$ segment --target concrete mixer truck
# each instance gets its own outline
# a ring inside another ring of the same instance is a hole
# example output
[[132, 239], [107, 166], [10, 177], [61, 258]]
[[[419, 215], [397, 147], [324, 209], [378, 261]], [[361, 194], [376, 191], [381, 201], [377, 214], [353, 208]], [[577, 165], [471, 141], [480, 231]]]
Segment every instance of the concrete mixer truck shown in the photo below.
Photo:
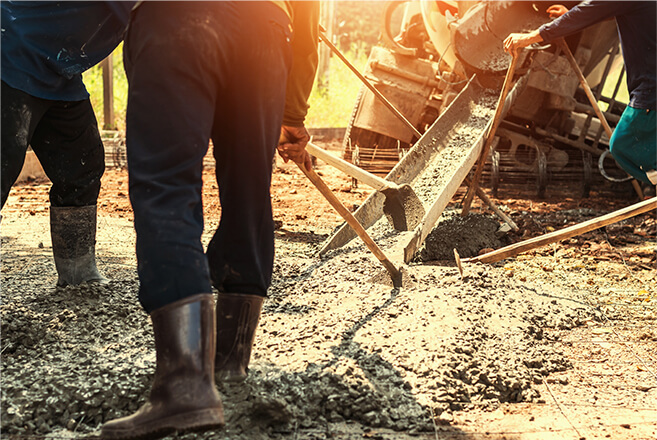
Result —
[[[503, 40], [511, 33], [531, 30], [550, 20], [546, 10], [553, 2], [501, 1], [394, 1], [388, 3], [382, 16], [380, 44], [373, 47], [363, 74], [417, 130], [413, 131], [397, 117], [365, 86], [360, 90], [344, 139], [344, 158], [371, 172], [386, 175], [418, 139], [453, 101], [473, 75], [485, 88], [500, 89], [511, 57], [503, 51]], [[569, 188], [586, 197], [592, 188], [615, 186], [629, 180], [608, 154], [608, 138], [572, 66], [558, 45], [544, 45], [523, 50], [517, 65], [516, 76], [527, 76], [525, 84], [496, 132], [496, 138], [487, 160], [482, 183], [492, 188], [495, 195], [500, 187], [532, 184], [537, 196], [544, 196], [548, 187]], [[622, 60], [615, 23], [608, 21], [593, 26], [565, 40], [610, 125], [616, 124], [627, 102]], [[402, 24], [393, 31], [393, 17]], [[570, 7], [578, 2], [560, 2]]]

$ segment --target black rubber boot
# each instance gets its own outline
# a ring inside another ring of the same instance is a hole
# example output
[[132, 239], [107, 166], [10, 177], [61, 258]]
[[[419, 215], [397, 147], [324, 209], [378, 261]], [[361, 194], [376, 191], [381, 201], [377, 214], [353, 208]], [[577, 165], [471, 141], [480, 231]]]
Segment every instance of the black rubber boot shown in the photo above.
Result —
[[209, 294], [201, 294], [189, 297], [160, 308], [151, 313], [156, 347], [156, 371], [149, 399], [135, 414], [106, 423], [101, 430], [101, 439], [151, 439], [160, 438], [173, 433], [198, 432], [221, 428], [224, 424], [223, 406], [215, 385], [213, 374], [215, 347], [215, 316], [213, 296]]
[[215, 377], [216, 381], [233, 382], [240, 382], [246, 378], [253, 344], [264, 297], [256, 295], [219, 293], [217, 304], [217, 348], [215, 364]]
[[62, 287], [70, 285], [76, 285], [86, 282], [104, 284], [109, 283], [108, 279], [101, 275], [96, 267], [95, 254], [96, 219], [96, 205], [80, 207], [50, 207], [50, 215], [51, 236], [55, 263], [58, 274], [57, 286]]

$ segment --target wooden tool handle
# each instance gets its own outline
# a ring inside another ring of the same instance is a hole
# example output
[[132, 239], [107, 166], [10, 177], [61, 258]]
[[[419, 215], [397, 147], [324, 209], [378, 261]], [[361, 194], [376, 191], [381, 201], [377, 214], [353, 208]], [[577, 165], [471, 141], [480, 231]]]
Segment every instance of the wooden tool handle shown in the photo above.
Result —
[[653, 210], [657, 209], [657, 197], [652, 198], [602, 216], [547, 234], [516, 243], [479, 256], [463, 260], [465, 262], [472, 262], [493, 263], [529, 250], [588, 232], [619, 221]]
[[[596, 99], [590, 87], [570, 49], [564, 39], [560, 37], [558, 44], [568, 60], [576, 74], [584, 91], [587, 96], [607, 135], [610, 142], [613, 132], [598, 104]], [[643, 199], [643, 191], [635, 178], [632, 182], [633, 187], [640, 199]]]
[[559, 46], [571, 65], [577, 76], [580, 83], [586, 94], [607, 135], [611, 139], [613, 132], [599, 106], [595, 97], [570, 49], [562, 37], [558, 41]]
[[311, 169], [306, 169], [304, 164], [296, 163], [302, 171], [333, 207], [354, 230], [359, 237], [361, 238], [368, 248], [377, 258], [383, 265], [389, 273], [393, 281], [394, 287], [400, 287], [401, 283], [401, 274], [399, 271], [386, 256], [383, 252], [367, 233], [365, 229], [344, 205], [340, 201], [333, 193], [320, 177]]
[[[517, 232], [519, 229], [516, 223], [512, 219], [499, 209], [495, 204], [478, 185], [476, 191], [476, 195], [485, 203], [504, 221], [508, 224], [511, 229]], [[464, 179], [464, 183], [469, 186], [472, 185], [470, 181], [467, 177]]]
[[377, 190], [381, 190], [395, 186], [395, 185], [348, 162], [331, 154], [317, 146], [309, 142], [306, 146], [306, 150], [312, 155], [322, 160], [348, 175]]
[[518, 55], [516, 52], [513, 56], [506, 74], [504, 81], [491, 126], [486, 136], [486, 140], [478, 160], [477, 166], [464, 200], [462, 211], [462, 215], [465, 216], [469, 213], [470, 207], [479, 184], [480, 177], [483, 172], [484, 167], [496, 130], [500, 123], [505, 100], [511, 85], [514, 72], [515, 72], [518, 59]]
[[421, 138], [422, 135], [394, 105], [377, 90], [374, 85], [357, 70], [344, 56], [323, 32], [320, 29], [319, 34], [320, 39], [328, 46], [335, 55], [342, 60], [345, 64], [378, 99], [401, 121], [413, 132], [418, 139]]

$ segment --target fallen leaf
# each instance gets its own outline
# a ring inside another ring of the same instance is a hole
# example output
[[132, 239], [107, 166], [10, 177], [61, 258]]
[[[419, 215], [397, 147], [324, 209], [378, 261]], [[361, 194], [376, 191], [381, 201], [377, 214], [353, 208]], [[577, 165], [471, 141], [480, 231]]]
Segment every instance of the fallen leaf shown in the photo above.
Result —
[[597, 335], [604, 334], [608, 334], [612, 332], [612, 330], [611, 329], [603, 328], [595, 328], [597, 329], [592, 329], [592, 333]]
[[646, 392], [656, 387], [654, 386], [653, 386], [640, 385], [636, 386], [636, 389], [640, 391]]

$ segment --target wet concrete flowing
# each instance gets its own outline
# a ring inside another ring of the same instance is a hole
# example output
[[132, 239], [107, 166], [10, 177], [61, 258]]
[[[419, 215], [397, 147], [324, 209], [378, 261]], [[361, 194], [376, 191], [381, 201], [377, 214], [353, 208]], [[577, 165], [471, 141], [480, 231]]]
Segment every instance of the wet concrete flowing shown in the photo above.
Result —
[[[279, 220], [273, 283], [262, 313], [248, 379], [241, 385], [220, 384], [228, 424], [222, 431], [174, 437], [185, 439], [279, 439], [376, 438], [389, 439], [434, 438], [442, 428], [463, 439], [460, 414], [493, 414], [507, 401], [542, 407], [552, 400], [543, 383], [574, 387], [562, 376], [577, 367], [572, 352], [593, 344], [571, 346], [567, 335], [612, 319], [638, 326], [631, 332], [647, 351], [635, 352], [644, 358], [657, 341], [650, 332], [656, 318], [651, 293], [654, 286], [654, 246], [646, 250], [655, 234], [655, 220], [648, 215], [571, 241], [509, 262], [491, 265], [465, 264], [462, 278], [452, 260], [453, 248], [460, 246], [459, 237], [465, 237], [472, 252], [495, 244], [497, 219], [476, 212], [463, 219], [450, 208], [427, 239], [418, 261], [402, 266], [403, 286], [394, 289], [384, 268], [357, 239], [319, 258], [316, 252], [340, 220], [323, 211], [322, 199], [292, 165], [275, 174], [275, 215]], [[30, 205], [34, 189], [23, 189], [2, 211], [2, 297], [1, 318], [2, 405], [0, 414], [2, 437], [16, 435], [55, 438], [88, 438], [94, 436], [105, 421], [134, 412], [147, 398], [156, 365], [151, 323], [138, 304], [133, 224], [119, 205], [110, 215], [102, 205], [98, 223], [97, 250], [99, 267], [111, 281], [110, 286], [57, 289], [48, 228], [47, 190], [43, 189], [39, 204]], [[508, 211], [524, 233], [533, 234], [601, 214], [599, 199], [567, 207], [527, 202]], [[619, 413], [614, 398], [646, 409], [655, 398], [648, 371], [638, 363], [631, 387], [610, 397], [598, 397], [602, 404], [591, 411]], [[385, 250], [392, 249], [401, 235], [383, 217], [369, 232]], [[604, 243], [634, 243], [630, 259], [618, 260], [617, 249], [603, 247]], [[205, 208], [212, 211], [203, 240], [206, 245], [219, 217], [209, 196]], [[327, 167], [319, 170], [336, 190], [350, 185]], [[614, 306], [629, 297], [637, 307], [619, 310]], [[514, 430], [526, 429], [528, 416]], [[110, 201], [125, 200], [125, 196], [115, 194]], [[590, 394], [581, 400], [591, 407]], [[339, 191], [342, 198], [355, 194]]]
[[[316, 260], [313, 246], [280, 240], [271, 294], [264, 308], [249, 377], [244, 385], [221, 385], [228, 422], [226, 430], [206, 438], [268, 438], [301, 429], [319, 429], [327, 423], [354, 423], [402, 432], [430, 432], [433, 428], [432, 414], [448, 422], [452, 411], [475, 405], [486, 405], [509, 401], [533, 401], [541, 397], [531, 386], [543, 376], [569, 367], [557, 350], [541, 339], [543, 326], [573, 327], [581, 322], [581, 306], [569, 300], [554, 300], [548, 288], [508, 278], [502, 270], [482, 266], [474, 267], [462, 281], [454, 267], [414, 265], [404, 267], [404, 286], [393, 289], [385, 272], [365, 249], [354, 248], [337, 251], [330, 258]], [[44, 234], [14, 236], [13, 231], [23, 228], [25, 221], [4, 218], [3, 223], [3, 268], [2, 349], [3, 387], [2, 430], [8, 434], [43, 434], [61, 432], [90, 435], [105, 421], [135, 411], [146, 398], [154, 370], [155, 357], [150, 323], [135, 301], [137, 286], [133, 267], [120, 256], [128, 256], [133, 239], [129, 222], [102, 221], [101, 232], [119, 238], [122, 245], [99, 249], [99, 257], [113, 281], [106, 287], [53, 288], [55, 276]], [[30, 217], [30, 230], [47, 230], [45, 218]]]

